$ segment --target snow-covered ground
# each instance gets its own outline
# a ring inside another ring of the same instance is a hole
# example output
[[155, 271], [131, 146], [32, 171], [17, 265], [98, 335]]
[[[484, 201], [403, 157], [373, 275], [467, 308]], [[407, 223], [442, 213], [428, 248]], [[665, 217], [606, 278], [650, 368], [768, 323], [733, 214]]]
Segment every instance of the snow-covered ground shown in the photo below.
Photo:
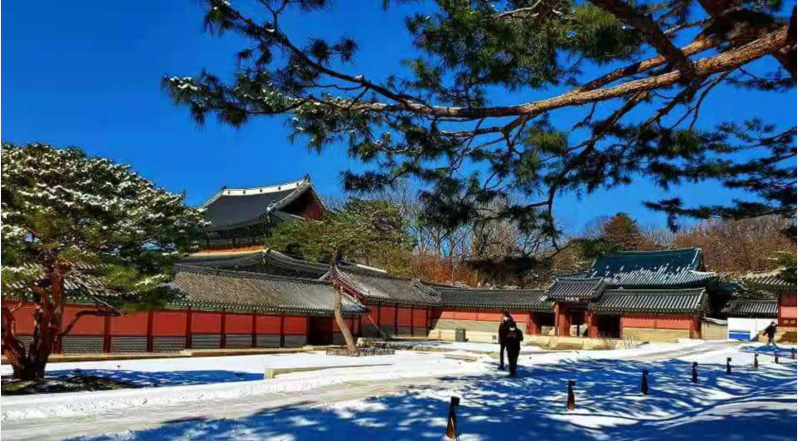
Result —
[[[96, 439], [277, 439], [281, 440], [442, 439], [450, 396], [460, 396], [459, 429], [462, 440], [549, 439], [643, 440], [664, 439], [780, 440], [796, 439], [796, 363], [784, 349], [780, 364], [775, 364], [770, 349], [755, 344], [742, 346], [726, 342], [712, 343], [690, 340], [674, 344], [652, 344], [633, 349], [610, 351], [528, 352], [521, 355], [519, 377], [512, 380], [496, 368], [496, 360], [483, 354], [477, 362], [447, 359], [443, 353], [400, 351], [395, 355], [363, 358], [329, 357], [320, 353], [116, 362], [53, 364], [51, 370], [75, 370], [115, 376], [162, 387], [142, 389], [2, 398], [3, 439], [55, 439], [87, 434]], [[306, 367], [334, 364], [350, 367], [282, 375], [267, 381], [259, 379], [266, 367]], [[565, 411], [567, 380], [576, 380], [576, 411]], [[640, 395], [641, 372], [649, 370], [650, 396]], [[699, 384], [690, 382], [692, 361], [699, 362]], [[753, 370], [753, 353], [759, 353], [760, 370]], [[731, 357], [732, 375], [726, 375], [726, 357]], [[451, 349], [483, 351], [465, 344]]]

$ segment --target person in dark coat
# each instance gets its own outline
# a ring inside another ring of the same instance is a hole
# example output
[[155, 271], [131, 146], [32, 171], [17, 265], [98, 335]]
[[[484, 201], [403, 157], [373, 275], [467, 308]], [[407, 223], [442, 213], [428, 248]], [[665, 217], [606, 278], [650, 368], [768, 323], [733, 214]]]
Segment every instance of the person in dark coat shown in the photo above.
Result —
[[767, 345], [769, 346], [771, 345], [776, 346], [774, 339], [777, 330], [777, 326], [775, 322], [771, 322], [771, 324], [762, 332], [768, 337], [768, 341]]
[[505, 340], [510, 327], [511, 326], [515, 327], [515, 322], [509, 313], [510, 312], [505, 311], [501, 322], [498, 331], [498, 338], [500, 346], [500, 364], [499, 369], [504, 371], [504, 355], [506, 347]]
[[520, 346], [523, 339], [523, 335], [520, 329], [516, 327], [514, 322], [509, 328], [508, 332], [505, 338], [505, 344], [507, 348], [509, 368], [509, 377], [515, 377], [516, 375], [517, 363], [520, 352]]

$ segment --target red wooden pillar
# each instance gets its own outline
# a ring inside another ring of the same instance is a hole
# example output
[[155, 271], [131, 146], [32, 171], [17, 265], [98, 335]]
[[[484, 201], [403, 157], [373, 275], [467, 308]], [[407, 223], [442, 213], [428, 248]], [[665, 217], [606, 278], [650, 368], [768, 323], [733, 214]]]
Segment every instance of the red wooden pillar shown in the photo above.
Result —
[[154, 311], [150, 310], [148, 313], [147, 336], [147, 352], [153, 352], [153, 337], [154, 315]]
[[595, 321], [595, 315], [591, 311], [587, 310], [585, 312], [585, 321], [588, 328], [588, 338], [597, 338], [598, 336], [597, 327]]
[[[281, 312], [280, 317], [280, 348], [285, 347], [285, 314]], [[308, 323], [307, 327], [309, 328], [310, 324], [310, 320], [308, 317], [307, 323]], [[310, 332], [308, 330], [307, 334], [307, 338], [309, 338], [309, 336]]]
[[554, 307], [554, 335], [559, 336], [560, 334], [560, 304], [555, 302]]
[[221, 331], [220, 348], [225, 350], [226, 346], [226, 308], [223, 308], [221, 312]]
[[103, 337], [103, 353], [111, 353], [111, 317], [109, 316], [104, 316]]
[[431, 319], [430, 314], [431, 310], [429, 307], [425, 308], [425, 331], [426, 335], [429, 335], [429, 331], [431, 328]]
[[394, 336], [398, 336], [398, 315], [399, 305], [395, 303], [394, 308]]
[[255, 348], [257, 344], [257, 311], [253, 309], [252, 313], [251, 334], [251, 348]]
[[192, 349], [192, 328], [193, 312], [190, 306], [187, 309], [186, 314], [187, 318], [186, 319], [186, 328], [185, 335], [186, 349]]
[[381, 319], [381, 303], [377, 303], [377, 322], [376, 324], [379, 329], [378, 333], [381, 333], [381, 324], [382, 326]]
[[566, 306], [556, 303], [555, 306], [555, 318], [556, 336], [570, 336], [570, 308]]
[[411, 336], [413, 336], [415, 335], [414, 316], [414, 307], [415, 306], [411, 305], [411, 321], [410, 325], [411, 329]]

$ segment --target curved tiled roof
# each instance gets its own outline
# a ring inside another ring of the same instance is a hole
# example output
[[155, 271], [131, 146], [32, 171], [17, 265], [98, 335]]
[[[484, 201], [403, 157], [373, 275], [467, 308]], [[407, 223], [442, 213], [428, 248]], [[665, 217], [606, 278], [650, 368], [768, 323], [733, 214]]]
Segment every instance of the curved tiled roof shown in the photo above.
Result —
[[[323, 281], [276, 276], [264, 274], [221, 270], [198, 266], [179, 265], [174, 280], [170, 285], [183, 296], [182, 302], [191, 305], [217, 308], [228, 307], [244, 309], [256, 309], [261, 311], [326, 316], [333, 316], [334, 310], [335, 294], [331, 285]], [[348, 317], [356, 316], [364, 312], [365, 308], [349, 296], [344, 295], [342, 312]]]
[[211, 231], [226, 230], [254, 225], [263, 222], [271, 213], [281, 219], [297, 217], [284, 213], [278, 213], [279, 209], [289, 204], [307, 191], [313, 191], [314, 197], [318, 200], [310, 180], [306, 178], [301, 180], [268, 187], [262, 187], [235, 189], [223, 188], [201, 206], [205, 209], [204, 216], [211, 224], [206, 230]]
[[608, 313], [612, 314], [631, 313], [676, 314], [698, 314], [706, 309], [708, 299], [704, 288], [675, 290], [670, 289], [656, 290], [623, 289], [613, 290], [606, 290], [600, 300], [590, 305], [589, 309], [598, 313]]
[[[339, 281], [366, 299], [372, 301], [377, 302], [424, 306], [438, 305], [440, 301], [440, 294], [433, 288], [416, 280], [391, 276], [385, 274], [358, 268], [344, 268], [338, 267], [335, 273]], [[332, 272], [325, 277], [330, 278], [334, 276]]]
[[440, 293], [440, 306], [469, 309], [518, 310], [544, 312], [553, 312], [554, 304], [547, 299], [546, 293], [542, 290], [504, 289], [478, 289], [439, 285], [435, 285], [432, 287]]
[[606, 284], [602, 278], [587, 278], [583, 279], [557, 278], [552, 286], [547, 290], [546, 295], [550, 300], [559, 301], [568, 301], [572, 302], [587, 301], [595, 299], [601, 296], [604, 291]]
[[684, 287], [699, 286], [717, 277], [714, 273], [699, 271], [703, 266], [701, 249], [696, 248], [659, 251], [632, 251], [611, 253], [596, 259], [591, 269], [581, 273], [562, 276], [571, 279], [602, 278], [609, 287], [639, 287], [680, 286]]
[[774, 293], [787, 294], [796, 294], [796, 285], [779, 277], [779, 271], [774, 272], [766, 273], [756, 273], [747, 275], [743, 278], [743, 282], [750, 287], [756, 289], [764, 291], [769, 291]]
[[730, 317], [774, 318], [778, 317], [778, 301], [774, 299], [770, 300], [750, 299], [732, 300], [722, 311], [726, 315]]

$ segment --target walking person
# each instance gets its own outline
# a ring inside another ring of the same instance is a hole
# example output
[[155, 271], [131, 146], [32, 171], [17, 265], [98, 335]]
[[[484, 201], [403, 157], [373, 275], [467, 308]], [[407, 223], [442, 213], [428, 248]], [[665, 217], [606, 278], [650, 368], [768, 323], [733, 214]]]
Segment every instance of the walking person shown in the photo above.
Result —
[[514, 322], [509, 329], [505, 340], [508, 354], [509, 372], [509, 377], [516, 377], [517, 362], [520, 352], [520, 345], [523, 340], [523, 333], [516, 326]]
[[777, 326], [775, 322], [771, 322], [771, 324], [762, 332], [768, 337], [768, 341], [767, 346], [771, 346], [771, 345], [777, 348], [777, 346], [775, 343], [775, 335], [777, 330]]
[[508, 333], [511, 326], [515, 327], [515, 322], [511, 316], [508, 311], [504, 311], [504, 315], [500, 324], [498, 331], [498, 338], [500, 346], [500, 364], [499, 369], [504, 371], [504, 355], [506, 347], [506, 337]]

